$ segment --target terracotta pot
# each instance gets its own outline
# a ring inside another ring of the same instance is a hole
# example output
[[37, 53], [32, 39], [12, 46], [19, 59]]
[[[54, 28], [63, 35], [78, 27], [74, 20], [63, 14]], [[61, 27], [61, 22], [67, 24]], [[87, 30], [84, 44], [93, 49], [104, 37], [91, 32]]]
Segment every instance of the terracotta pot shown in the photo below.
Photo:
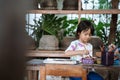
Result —
[[63, 9], [66, 10], [78, 10], [78, 0], [64, 0], [63, 5]]
[[48, 8], [48, 10], [57, 9], [57, 4], [56, 0], [40, 0], [40, 6], [41, 8], [39, 9], [43, 9], [47, 10]]

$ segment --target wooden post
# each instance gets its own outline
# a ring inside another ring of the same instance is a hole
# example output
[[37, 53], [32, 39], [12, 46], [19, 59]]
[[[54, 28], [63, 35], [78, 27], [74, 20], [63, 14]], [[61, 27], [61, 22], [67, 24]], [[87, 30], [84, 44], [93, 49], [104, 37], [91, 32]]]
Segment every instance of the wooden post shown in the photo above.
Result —
[[46, 80], [46, 73], [45, 66], [40, 66], [40, 80]]

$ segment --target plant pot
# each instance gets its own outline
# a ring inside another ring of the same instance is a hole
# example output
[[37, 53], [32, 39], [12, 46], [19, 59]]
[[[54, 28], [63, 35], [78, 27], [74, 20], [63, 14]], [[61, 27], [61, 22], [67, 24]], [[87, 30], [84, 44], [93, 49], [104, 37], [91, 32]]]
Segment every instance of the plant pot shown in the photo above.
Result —
[[58, 47], [59, 43], [59, 42], [57, 38], [55, 37], [57, 36], [51, 35], [43, 35], [40, 40], [39, 43], [39, 48], [37, 49], [48, 50], [55, 50], [59, 49], [59, 45]]
[[78, 0], [64, 0], [63, 7], [64, 10], [78, 10]]
[[39, 0], [40, 4], [41, 9], [40, 7], [40, 9], [50, 10], [57, 9], [57, 4], [56, 0]]
[[63, 8], [63, 4], [64, 0], [56, 0], [57, 2], [57, 8], [58, 10], [62, 10]]

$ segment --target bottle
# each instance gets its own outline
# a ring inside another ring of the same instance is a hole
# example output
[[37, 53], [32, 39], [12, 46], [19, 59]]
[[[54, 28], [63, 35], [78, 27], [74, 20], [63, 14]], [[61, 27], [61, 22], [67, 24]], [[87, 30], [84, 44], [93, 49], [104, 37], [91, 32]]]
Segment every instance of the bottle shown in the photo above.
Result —
[[113, 65], [114, 61], [114, 52], [112, 51], [113, 52], [109, 52], [109, 51], [104, 49], [102, 52], [101, 59], [101, 64], [106, 66], [110, 66]]

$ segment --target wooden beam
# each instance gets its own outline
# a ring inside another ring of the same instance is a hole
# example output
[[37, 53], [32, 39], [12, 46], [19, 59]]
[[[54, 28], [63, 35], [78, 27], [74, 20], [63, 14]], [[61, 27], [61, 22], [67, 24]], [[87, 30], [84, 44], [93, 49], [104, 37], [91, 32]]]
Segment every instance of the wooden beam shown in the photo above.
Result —
[[120, 9], [110, 9], [106, 10], [108, 9], [104, 10], [102, 9], [100, 10], [32, 10], [28, 11], [28, 13], [41, 14], [120, 14]]
[[28, 11], [30, 13], [41, 14], [39, 13], [44, 14], [78, 14], [78, 10], [32, 10]]
[[80, 14], [120, 14], [120, 10], [116, 9], [111, 9], [109, 10], [87, 10], [79, 11]]

